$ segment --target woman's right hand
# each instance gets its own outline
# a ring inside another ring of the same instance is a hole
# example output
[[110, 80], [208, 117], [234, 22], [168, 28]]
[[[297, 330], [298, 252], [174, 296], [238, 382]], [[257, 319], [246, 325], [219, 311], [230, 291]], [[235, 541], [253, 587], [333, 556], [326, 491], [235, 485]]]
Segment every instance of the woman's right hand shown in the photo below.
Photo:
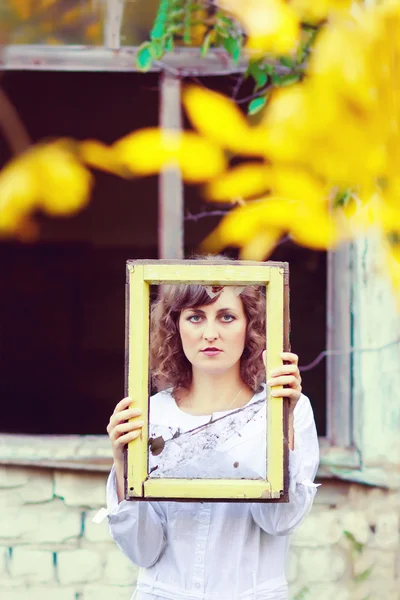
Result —
[[113, 456], [115, 465], [122, 465], [124, 458], [124, 448], [127, 443], [137, 438], [140, 434], [144, 421], [140, 420], [129, 421], [128, 419], [141, 416], [142, 412], [139, 408], [128, 408], [133, 403], [132, 398], [126, 397], [117, 404], [111, 417], [107, 428], [107, 432], [112, 444]]

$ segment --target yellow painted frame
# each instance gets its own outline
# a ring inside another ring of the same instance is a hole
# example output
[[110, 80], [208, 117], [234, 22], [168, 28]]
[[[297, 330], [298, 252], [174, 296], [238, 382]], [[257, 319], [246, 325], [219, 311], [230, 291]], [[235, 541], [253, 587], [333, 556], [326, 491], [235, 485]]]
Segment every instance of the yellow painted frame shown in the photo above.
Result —
[[131, 407], [140, 407], [145, 423], [140, 437], [128, 444], [125, 463], [125, 498], [143, 500], [155, 499], [162, 500], [241, 500], [283, 502], [288, 501], [288, 420], [287, 401], [282, 398], [267, 398], [267, 480], [203, 479], [174, 479], [168, 478], [152, 479], [148, 477], [148, 420], [149, 398], [148, 380], [149, 360], [149, 334], [150, 286], [156, 284], [171, 284], [188, 283], [210, 285], [243, 285], [258, 284], [266, 286], [266, 336], [268, 377], [272, 369], [282, 364], [280, 353], [289, 349], [289, 307], [288, 264], [269, 261], [264, 263], [248, 261], [216, 261], [212, 264], [208, 261], [151, 260], [127, 261], [126, 352], [126, 394], [136, 400]]

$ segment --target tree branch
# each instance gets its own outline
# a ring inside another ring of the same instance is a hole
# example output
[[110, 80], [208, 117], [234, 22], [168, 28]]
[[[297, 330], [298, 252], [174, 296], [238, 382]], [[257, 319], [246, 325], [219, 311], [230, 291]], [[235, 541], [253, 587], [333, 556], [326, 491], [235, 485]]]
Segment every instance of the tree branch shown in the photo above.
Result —
[[0, 127], [8, 143], [10, 148], [14, 154], [19, 154], [25, 151], [32, 144], [30, 137], [23, 124], [15, 108], [3, 90], [0, 87]]

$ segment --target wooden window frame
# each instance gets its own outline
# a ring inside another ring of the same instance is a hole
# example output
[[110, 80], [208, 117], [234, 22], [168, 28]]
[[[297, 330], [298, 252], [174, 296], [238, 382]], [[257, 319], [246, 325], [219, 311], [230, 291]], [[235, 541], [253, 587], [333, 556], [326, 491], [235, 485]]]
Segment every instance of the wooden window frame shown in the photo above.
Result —
[[[348, 242], [335, 251], [328, 251], [327, 336], [327, 436], [320, 437], [321, 463], [318, 475], [329, 477], [333, 475], [341, 477], [346, 468], [345, 478], [351, 478], [361, 468], [362, 456], [355, 442], [355, 424], [359, 417], [353, 406], [352, 355], [348, 350], [352, 344], [352, 315], [353, 307], [352, 276], [352, 245]], [[5, 45], [0, 70], [49, 70], [57, 72], [136, 72], [137, 47], [121, 46], [120, 35], [123, 16], [123, 0], [109, 0], [104, 25], [104, 46], [98, 47], [67, 45], [57, 46], [35, 45]], [[0, 464], [30, 464], [53, 467], [57, 465], [67, 468], [98, 468], [108, 470], [107, 455], [111, 458], [107, 436], [55, 436], [61, 440], [66, 439], [65, 452], [60, 459], [54, 459], [53, 445], [48, 436], [39, 436], [0, 434]], [[166, 107], [179, 99], [179, 85], [181, 74], [222, 76], [246, 72], [247, 62], [244, 58], [236, 65], [223, 49], [210, 49], [206, 57], [201, 57], [197, 48], [178, 48], [165, 56], [162, 61], [154, 61], [150, 71], [166, 73], [161, 83], [161, 95]], [[179, 173], [162, 173], [160, 180], [160, 215], [159, 240], [161, 257], [183, 258], [183, 196]], [[160, 121], [164, 127], [179, 127], [179, 115], [173, 112], [173, 123], [168, 123], [168, 115], [171, 111], [162, 109]], [[178, 222], [181, 229], [173, 244], [167, 231], [172, 220], [174, 235]], [[84, 456], [78, 457], [74, 448], [83, 446], [88, 449]], [[95, 438], [98, 449], [92, 454], [90, 449]], [[103, 465], [98, 465], [96, 457], [101, 454]]]
[[126, 500], [139, 499], [238, 500], [288, 502], [288, 402], [281, 397], [271, 399], [267, 394], [267, 476], [265, 480], [149, 478], [148, 471], [149, 362], [149, 329], [150, 285], [189, 283], [207, 285], [266, 285], [266, 340], [268, 372], [282, 364], [281, 352], [289, 349], [289, 314], [288, 263], [271, 262], [260, 263], [249, 261], [204, 261], [182, 260], [148, 261], [127, 261], [127, 330], [126, 395], [135, 399], [134, 406], [141, 408], [144, 421], [141, 436], [128, 444], [125, 462], [125, 496]]

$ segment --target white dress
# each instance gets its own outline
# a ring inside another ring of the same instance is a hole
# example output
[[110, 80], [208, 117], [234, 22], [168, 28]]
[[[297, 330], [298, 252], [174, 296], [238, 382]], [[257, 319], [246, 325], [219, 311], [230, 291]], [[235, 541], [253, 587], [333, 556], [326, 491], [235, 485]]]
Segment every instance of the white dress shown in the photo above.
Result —
[[[268, 503], [141, 501], [123, 501], [118, 503], [115, 472], [113, 467], [107, 483], [107, 512], [111, 535], [121, 550], [132, 562], [141, 567], [134, 596], [135, 600], [288, 600], [285, 566], [289, 544], [289, 536], [311, 509], [317, 486], [313, 482], [319, 462], [318, 440], [311, 406], [307, 396], [301, 395], [294, 412], [295, 450], [289, 452], [289, 470], [290, 474], [289, 503], [276, 504]], [[169, 392], [163, 392], [151, 397], [150, 434], [156, 436], [167, 427], [172, 428], [172, 433], [189, 431], [234, 412], [216, 413], [207, 417], [190, 415], [180, 410]], [[228, 458], [226, 465], [249, 462], [249, 446], [253, 453], [254, 478], [262, 476], [262, 462], [258, 459], [265, 454], [252, 424], [248, 422], [241, 431], [242, 444], [232, 443], [232, 435], [221, 439], [221, 444], [210, 448], [213, 458], [211, 464], [215, 463], [215, 453]], [[261, 394], [255, 394], [247, 406], [265, 403], [265, 385]], [[183, 466], [178, 456], [178, 468], [193, 468], [190, 462]]]

